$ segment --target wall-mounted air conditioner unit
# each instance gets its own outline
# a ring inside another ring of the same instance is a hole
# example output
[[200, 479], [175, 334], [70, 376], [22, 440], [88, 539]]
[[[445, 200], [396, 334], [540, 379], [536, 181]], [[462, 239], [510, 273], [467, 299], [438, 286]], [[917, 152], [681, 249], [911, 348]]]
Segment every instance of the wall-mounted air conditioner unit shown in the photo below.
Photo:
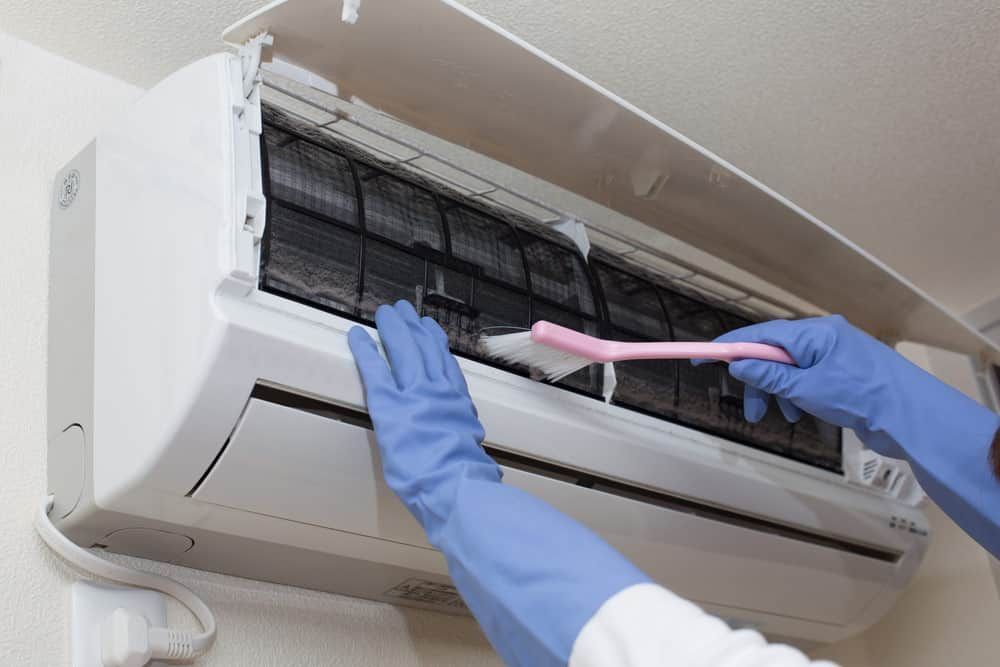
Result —
[[[663, 125], [450, 1], [414, 0], [364, 3], [356, 23], [342, 21], [326, 1], [298, 0], [273, 4], [226, 33], [242, 52], [203, 59], [166, 78], [76, 157], [58, 176], [52, 223], [49, 413], [49, 476], [56, 525], [78, 544], [232, 574], [445, 611], [463, 612], [440, 555], [385, 486], [345, 332], [383, 303], [406, 297], [444, 326], [465, 371], [494, 455], [507, 470], [506, 479], [589, 525], [667, 587], [727, 619], [800, 643], [835, 641], [872, 623], [886, 611], [914, 573], [928, 542], [927, 523], [917, 507], [921, 495], [905, 466], [864, 452], [850, 436], [810, 418], [791, 426], [775, 415], [754, 426], [741, 420], [741, 390], [720, 367], [642, 361], [585, 369], [555, 387], [481, 358], [475, 341], [485, 327], [525, 327], [540, 318], [623, 339], [704, 338], [786, 309], [763, 294], [713, 279], [660, 254], [652, 237], [667, 231], [828, 310], [839, 310], [877, 334], [975, 348], [985, 342], [904, 281], [800, 210]], [[591, 199], [647, 225], [641, 237], [580, 221], [390, 133], [352, 113], [349, 99]]]

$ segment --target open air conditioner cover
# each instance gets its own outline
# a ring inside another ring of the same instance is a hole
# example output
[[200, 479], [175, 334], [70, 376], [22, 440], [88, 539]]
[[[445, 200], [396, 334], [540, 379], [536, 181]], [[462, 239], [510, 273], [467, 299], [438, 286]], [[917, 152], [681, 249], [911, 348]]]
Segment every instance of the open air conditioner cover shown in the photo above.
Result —
[[[278, 0], [228, 29], [223, 38], [237, 45], [264, 31], [274, 36], [274, 56], [334, 83], [343, 99], [357, 98], [419, 129], [498, 160], [624, 214], [726, 260], [830, 312], [838, 312], [878, 337], [924, 343], [973, 354], [1000, 354], [1000, 349], [896, 272], [794, 204], [659, 121], [514, 36], [450, 0], [400, 0], [363, 3], [356, 23], [345, 22], [327, 0]], [[650, 181], [663, 181], [653, 196], [646, 196]]]

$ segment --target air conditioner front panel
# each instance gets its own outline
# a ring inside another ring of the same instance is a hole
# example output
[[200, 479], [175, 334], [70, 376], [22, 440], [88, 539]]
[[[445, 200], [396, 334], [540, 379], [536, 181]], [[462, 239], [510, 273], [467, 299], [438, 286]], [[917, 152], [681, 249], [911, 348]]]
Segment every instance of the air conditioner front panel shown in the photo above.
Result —
[[[888, 529], [890, 511], [883, 496], [846, 484], [840, 476], [748, 448], [690, 429], [518, 376], [462, 358], [461, 363], [491, 443], [501, 450], [644, 487], [731, 508], [748, 507], [755, 516], [770, 517], [792, 526], [819, 528], [832, 535], [902, 553], [910, 549], [916, 536]], [[225, 405], [235, 427], [243, 404], [233, 411], [230, 393], [240, 387], [244, 402], [258, 380], [357, 411], [364, 411], [363, 393], [345, 337], [351, 321], [264, 293], [250, 298], [218, 297], [218, 311], [228, 321], [230, 334], [212, 376], [228, 379], [214, 390], [218, 395], [201, 403], [206, 413], [218, 402]], [[919, 511], [894, 503], [891, 511], [922, 521]], [[207, 464], [191, 477], [184, 491], [192, 490], [208, 468]], [[222, 437], [212, 450], [216, 455], [225, 441]]]
[[[887, 556], [879, 559], [800, 541], [587, 488], [524, 471], [506, 468], [505, 481], [541, 498], [588, 525], [666, 586], [701, 602], [756, 609], [766, 613], [796, 616], [830, 624], [848, 624], [881, 591], [882, 583], [899, 564]], [[383, 483], [377, 449], [370, 430], [357, 425], [252, 397], [222, 456], [192, 496], [197, 500], [422, 548], [430, 548], [417, 523]]]
[[420, 527], [381, 480], [381, 463], [371, 430], [257, 399], [250, 399], [241, 420], [218, 462], [193, 494], [195, 499], [324, 527], [430, 548]]

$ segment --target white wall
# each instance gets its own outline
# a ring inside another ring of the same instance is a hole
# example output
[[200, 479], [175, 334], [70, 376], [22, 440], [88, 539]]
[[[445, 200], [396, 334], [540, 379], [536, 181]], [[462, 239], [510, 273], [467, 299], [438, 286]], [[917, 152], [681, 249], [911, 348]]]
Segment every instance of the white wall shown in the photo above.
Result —
[[[3, 451], [0, 484], [0, 665], [49, 667], [68, 664], [69, 585], [76, 577], [62, 562], [50, 555], [31, 529], [31, 515], [45, 494], [45, 392], [48, 213], [52, 174], [124, 106], [141, 94], [139, 89], [58, 58], [0, 33], [0, 244], [0, 447]], [[201, 593], [217, 615], [220, 627], [217, 648], [198, 665], [254, 667], [281, 665], [385, 665], [460, 666], [501, 664], [471, 620], [397, 609], [382, 604], [264, 584], [139, 561], [129, 561], [175, 577]], [[190, 622], [175, 606], [171, 618]]]

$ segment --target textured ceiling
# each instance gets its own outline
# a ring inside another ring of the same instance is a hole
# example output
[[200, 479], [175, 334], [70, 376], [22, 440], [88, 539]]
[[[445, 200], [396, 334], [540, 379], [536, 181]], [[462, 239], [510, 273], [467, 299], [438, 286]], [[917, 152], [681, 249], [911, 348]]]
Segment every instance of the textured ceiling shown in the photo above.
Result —
[[[889, 3], [862, 0], [723, 2], [644, 0], [466, 0], [466, 4], [656, 116], [784, 194], [865, 247], [959, 312], [1000, 294], [1000, 12], [997, 0], [917, 0]], [[222, 28], [265, 3], [258, 0], [232, 0], [164, 2], [113, 0], [89, 3], [48, 0], [0, 0], [0, 29], [86, 64], [146, 87], [185, 62], [219, 49]], [[331, 11], [339, 11], [340, 0], [331, 0]]]

